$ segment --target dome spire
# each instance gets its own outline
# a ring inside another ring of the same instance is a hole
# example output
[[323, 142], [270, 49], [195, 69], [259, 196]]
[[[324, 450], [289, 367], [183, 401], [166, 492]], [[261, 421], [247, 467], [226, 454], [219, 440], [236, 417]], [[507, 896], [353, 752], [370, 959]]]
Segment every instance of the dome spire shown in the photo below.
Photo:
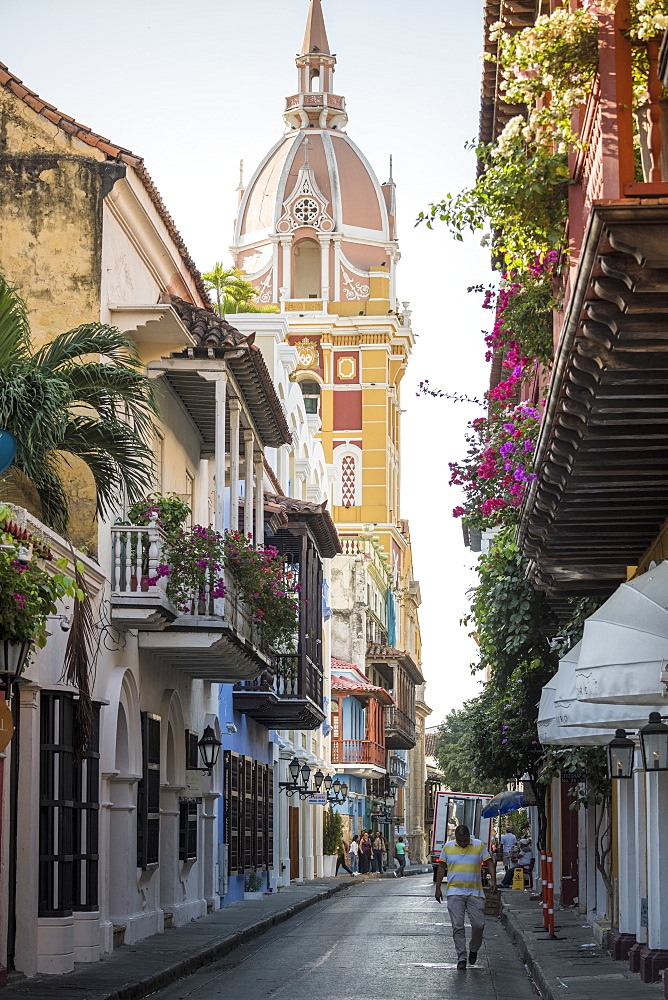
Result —
[[333, 80], [336, 58], [331, 54], [324, 21], [321, 0], [309, 0], [309, 11], [301, 52], [296, 59], [299, 93], [287, 98], [284, 118], [289, 130], [298, 130], [307, 128], [342, 129], [347, 122], [344, 98], [333, 93]]
[[311, 0], [303, 43], [301, 51], [302, 55], [313, 52], [318, 52], [329, 54], [329, 47], [321, 4], [321, 0]]

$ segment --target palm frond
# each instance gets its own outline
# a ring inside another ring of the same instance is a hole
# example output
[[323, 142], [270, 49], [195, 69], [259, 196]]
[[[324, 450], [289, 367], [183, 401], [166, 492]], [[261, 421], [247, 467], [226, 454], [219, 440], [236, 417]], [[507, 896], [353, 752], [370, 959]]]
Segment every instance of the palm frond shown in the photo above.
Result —
[[146, 494], [154, 484], [154, 457], [151, 450], [137, 432], [127, 425], [120, 422], [95, 420], [87, 416], [72, 416], [69, 421], [66, 432], [60, 446], [61, 450], [77, 456], [87, 464], [94, 478], [97, 494], [97, 510], [102, 517], [115, 512], [122, 500], [124, 491], [131, 502]]
[[88, 405], [95, 409], [102, 420], [115, 420], [121, 417], [141, 434], [146, 434], [152, 417], [158, 414], [153, 381], [141, 371], [119, 365], [91, 362], [84, 365], [72, 365], [60, 370], [69, 387], [73, 403]]
[[7, 369], [18, 361], [24, 359], [30, 352], [30, 330], [27, 315], [27, 309], [23, 300], [7, 281], [5, 277], [0, 273], [0, 369]]
[[82, 325], [57, 336], [33, 355], [33, 363], [40, 366], [54, 371], [65, 365], [78, 362], [90, 355], [104, 355], [113, 360], [115, 364], [138, 369], [142, 367], [135, 344], [115, 327], [99, 323], [92, 323]]
[[76, 687], [79, 693], [79, 700], [76, 707], [74, 734], [75, 758], [78, 762], [90, 747], [93, 731], [93, 709], [91, 694], [97, 639], [94, 615], [84, 576], [79, 568], [74, 550], [71, 548], [75, 582], [77, 587], [84, 595], [82, 599], [75, 598], [69, 633], [63, 663], [62, 680]]

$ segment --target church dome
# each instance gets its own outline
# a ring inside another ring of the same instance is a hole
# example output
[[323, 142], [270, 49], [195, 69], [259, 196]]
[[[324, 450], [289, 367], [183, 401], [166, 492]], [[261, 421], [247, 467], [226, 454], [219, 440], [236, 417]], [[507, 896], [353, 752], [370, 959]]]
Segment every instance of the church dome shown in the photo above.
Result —
[[[300, 225], [309, 225], [323, 233], [336, 232], [352, 236], [362, 235], [384, 242], [391, 239], [386, 201], [374, 171], [355, 143], [343, 132], [328, 130], [317, 131], [309, 129], [305, 136], [304, 130], [291, 132], [275, 145], [260, 164], [245, 193], [240, 206], [235, 243], [239, 246], [254, 242], [270, 234], [287, 236]], [[303, 182], [304, 166], [312, 182], [312, 192]]]
[[347, 303], [346, 309], [360, 313], [360, 306], [389, 311], [390, 302], [394, 303], [394, 270], [399, 257], [395, 231], [394, 184], [391, 178], [381, 186], [368, 160], [344, 130], [348, 120], [344, 98], [332, 92], [336, 58], [330, 53], [320, 0], [309, 0], [308, 22], [301, 52], [297, 57], [298, 93], [287, 97], [284, 118], [288, 130], [261, 162], [246, 189], [240, 184], [240, 201], [232, 251], [236, 264], [258, 291], [257, 304], [294, 302], [297, 310], [305, 300], [315, 300], [310, 307], [327, 310], [327, 303]]

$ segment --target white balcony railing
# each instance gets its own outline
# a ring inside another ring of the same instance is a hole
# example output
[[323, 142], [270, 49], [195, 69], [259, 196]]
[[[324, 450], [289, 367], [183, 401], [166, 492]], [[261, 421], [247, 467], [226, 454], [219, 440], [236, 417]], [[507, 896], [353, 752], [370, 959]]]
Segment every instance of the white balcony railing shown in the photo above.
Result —
[[[145, 526], [112, 525], [111, 530], [112, 559], [111, 564], [111, 594], [126, 595], [137, 593], [148, 593], [153, 589], [158, 589], [162, 594], [166, 594], [167, 578], [158, 578], [158, 569], [162, 547], [165, 540], [164, 532], [153, 522]], [[149, 585], [149, 580], [156, 582]]]
[[[168, 593], [169, 575], [160, 576], [158, 568], [166, 562], [163, 552], [166, 535], [154, 522], [146, 526], [113, 525], [111, 529], [112, 566], [111, 575], [112, 605], [117, 604], [115, 618], [130, 624], [136, 618], [136, 627], [142, 629], [142, 621], [151, 622], [148, 627], [153, 628], [157, 618], [149, 615], [149, 609], [159, 605], [172, 608], [171, 621], [174, 627], [200, 629], [206, 625], [201, 619], [217, 619], [229, 626], [244, 639], [261, 649], [260, 631], [247, 605], [240, 596], [234, 578], [228, 569], [224, 569], [225, 597], [214, 597], [208, 584], [199, 592], [191, 594], [181, 606], [172, 605]], [[133, 604], [144, 610], [140, 618], [138, 610], [132, 618], [126, 609]]]

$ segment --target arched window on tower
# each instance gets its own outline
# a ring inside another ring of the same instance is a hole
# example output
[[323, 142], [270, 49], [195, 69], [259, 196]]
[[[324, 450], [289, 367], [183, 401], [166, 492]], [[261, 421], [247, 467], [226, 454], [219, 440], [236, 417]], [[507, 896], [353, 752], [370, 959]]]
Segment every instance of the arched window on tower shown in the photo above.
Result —
[[307, 414], [319, 414], [320, 402], [320, 385], [315, 380], [304, 380], [299, 383], [304, 400], [304, 406]]
[[[321, 292], [320, 280], [321, 276], [321, 247], [317, 241], [310, 239], [302, 239], [295, 245], [294, 254], [294, 298], [299, 299], [320, 298]], [[297, 203], [296, 210], [298, 216], [300, 210], [304, 213], [308, 212], [310, 206]], [[309, 199], [301, 199], [306, 202]]]
[[334, 461], [338, 474], [338, 480], [335, 492], [335, 504], [348, 508], [362, 505], [362, 479], [361, 475], [362, 465], [362, 455], [361, 450], [358, 446], [351, 444], [343, 444], [334, 449]]

